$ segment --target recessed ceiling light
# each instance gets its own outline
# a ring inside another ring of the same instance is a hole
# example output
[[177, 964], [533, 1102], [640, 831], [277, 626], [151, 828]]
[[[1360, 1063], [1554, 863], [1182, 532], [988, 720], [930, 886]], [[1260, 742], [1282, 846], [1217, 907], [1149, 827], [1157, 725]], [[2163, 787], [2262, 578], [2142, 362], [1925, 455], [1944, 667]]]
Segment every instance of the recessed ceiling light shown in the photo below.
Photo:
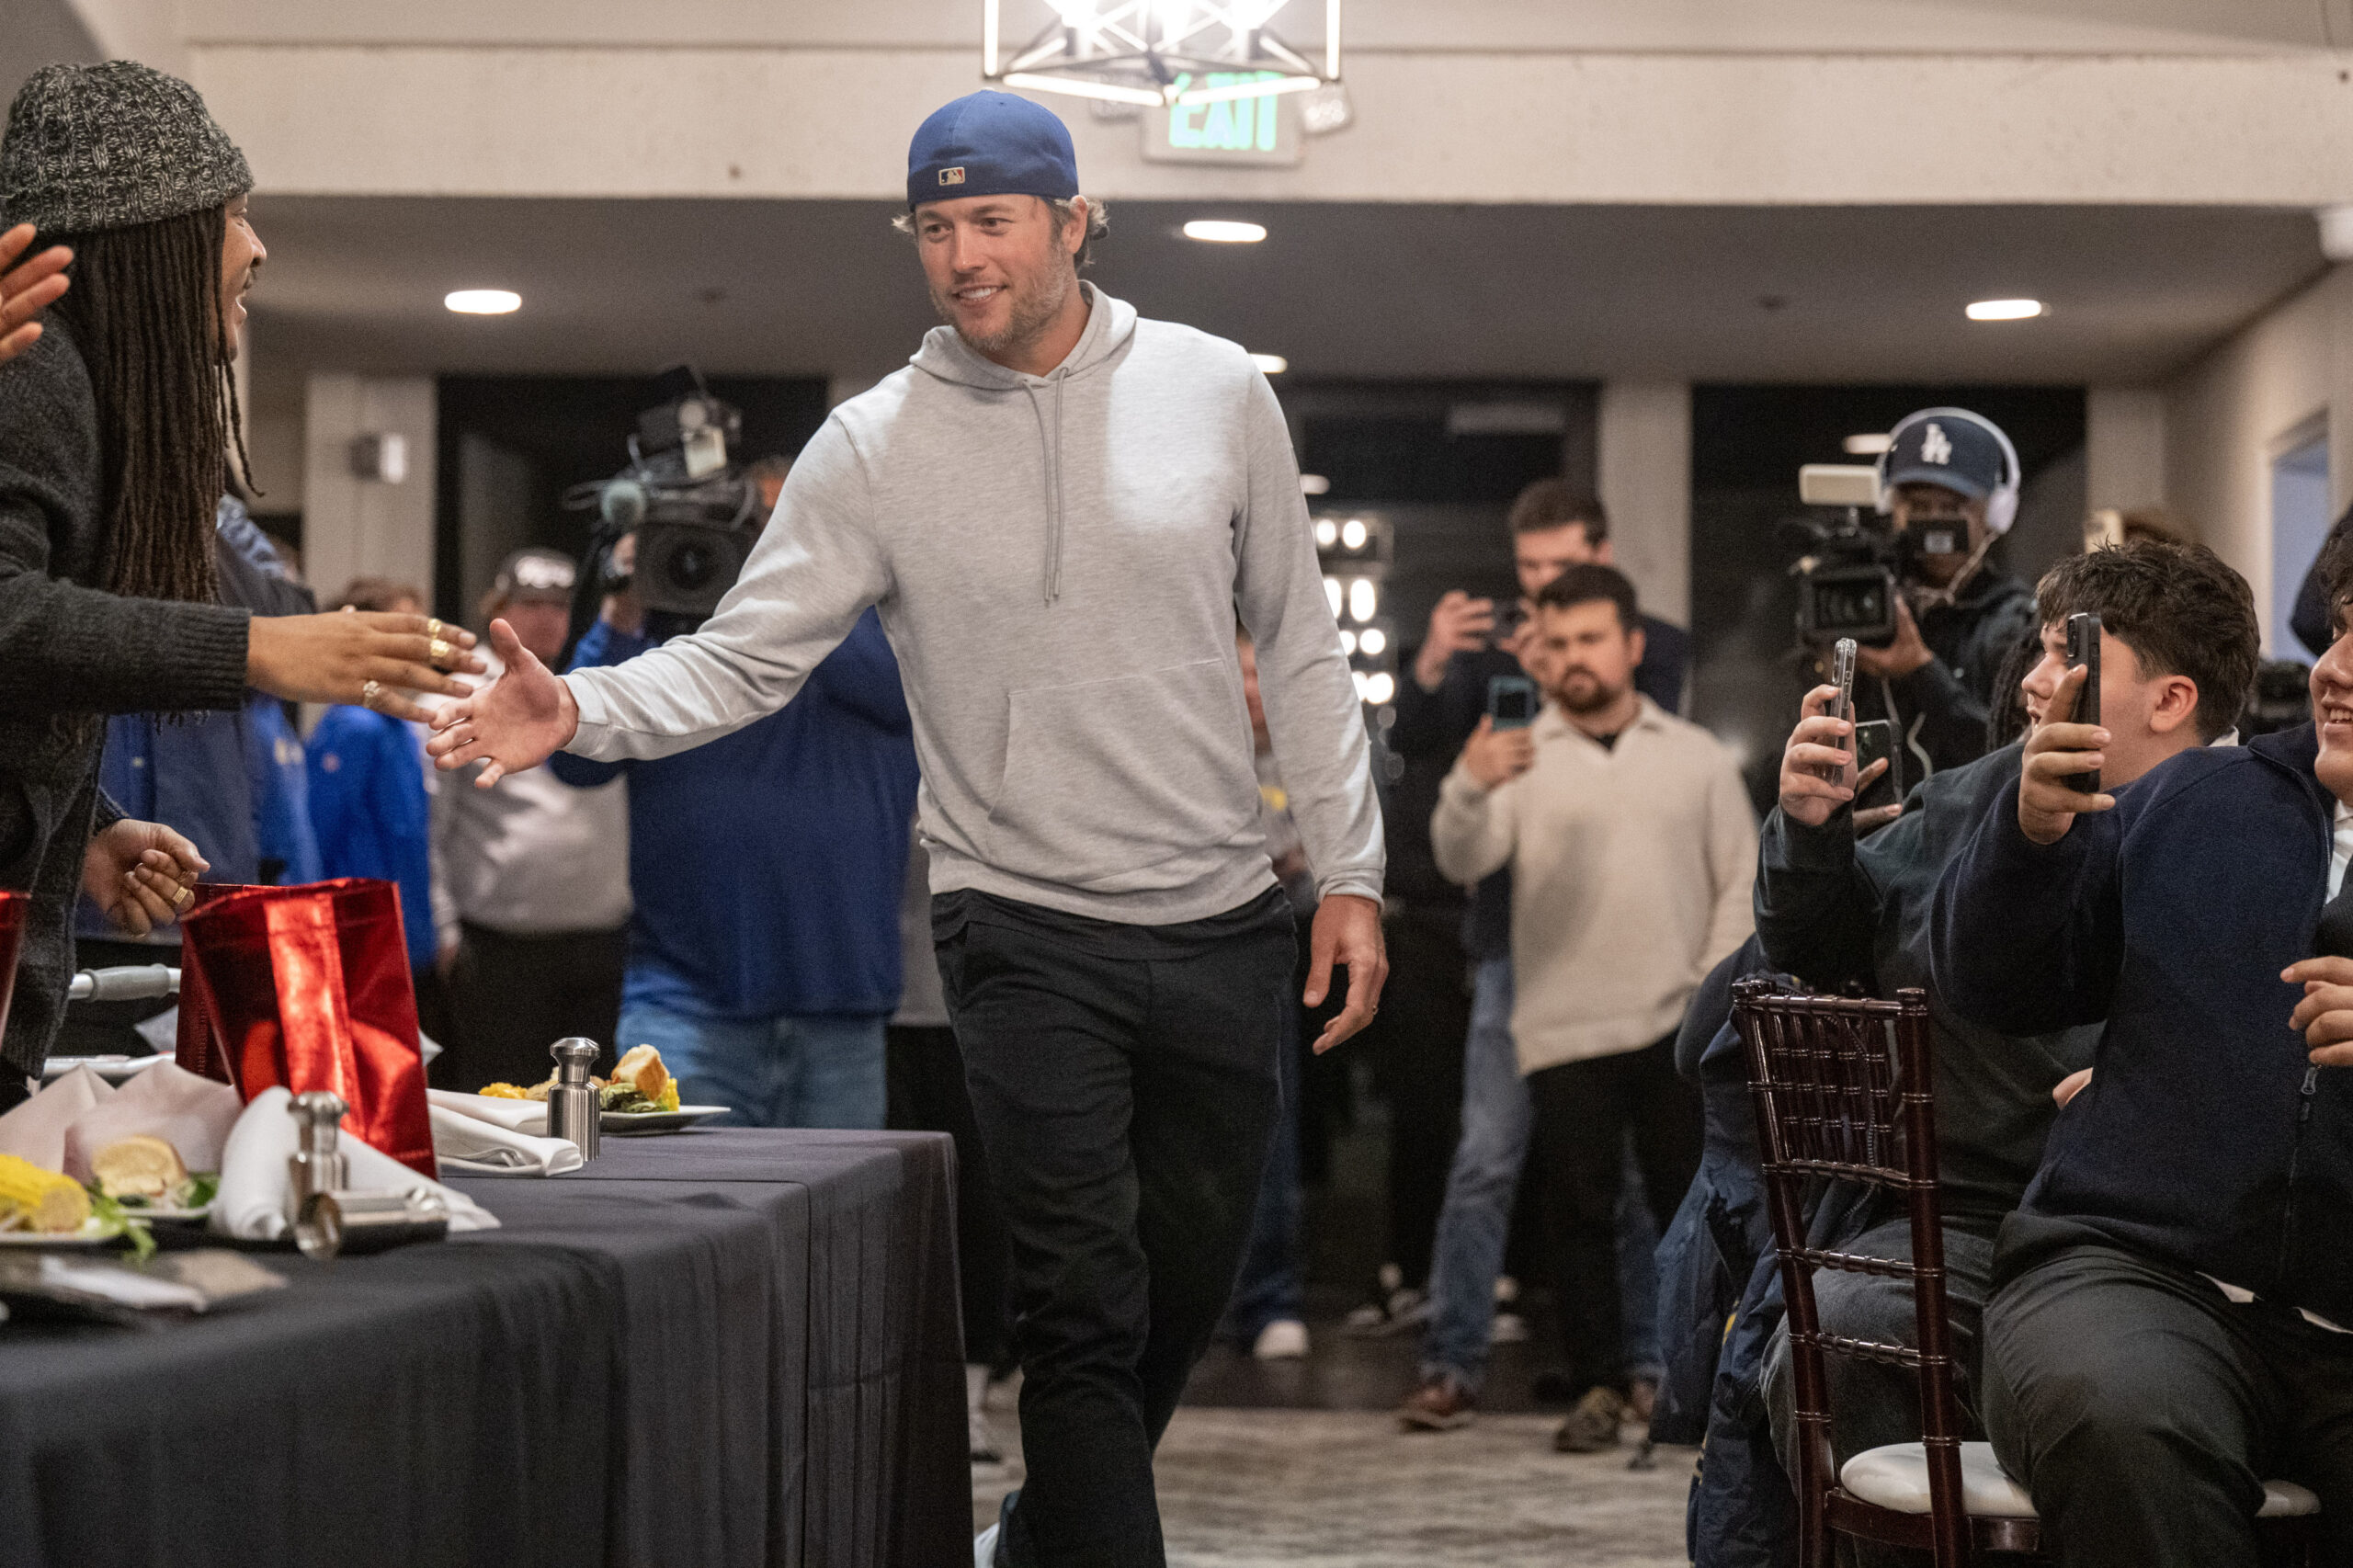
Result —
[[1972, 321], [2011, 321], [2035, 318], [2047, 313], [2047, 308], [2042, 301], [2031, 299], [2003, 299], [1974, 301], [1966, 306], [1966, 315]]
[[1847, 454], [1854, 456], [1876, 456], [1889, 450], [1892, 446], [1892, 437], [1885, 433], [1867, 433], [1849, 436], [1844, 438], [1843, 449]]
[[499, 290], [460, 290], [446, 294], [444, 301], [446, 308], [454, 312], [489, 315], [509, 313], [518, 310], [521, 303], [520, 296], [513, 291]]
[[1267, 353], [1251, 353], [1248, 357], [1253, 364], [1266, 375], [1271, 376], [1282, 373], [1288, 369], [1288, 361], [1283, 356]]
[[1267, 231], [1263, 225], [1247, 222], [1215, 220], [1193, 220], [1183, 224], [1181, 231], [1184, 236], [1196, 241], [1230, 244], [1253, 244], [1264, 241], [1267, 236]]

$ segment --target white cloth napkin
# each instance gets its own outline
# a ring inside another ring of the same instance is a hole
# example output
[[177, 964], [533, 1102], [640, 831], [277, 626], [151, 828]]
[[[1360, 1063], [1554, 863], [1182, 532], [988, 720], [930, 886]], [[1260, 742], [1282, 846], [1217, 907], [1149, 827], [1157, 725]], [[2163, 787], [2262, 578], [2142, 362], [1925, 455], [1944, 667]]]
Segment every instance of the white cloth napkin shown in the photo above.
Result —
[[85, 1064], [48, 1084], [18, 1106], [0, 1117], [0, 1153], [13, 1154], [48, 1170], [63, 1172], [66, 1132], [81, 1117], [119, 1093]]
[[544, 1136], [549, 1108], [544, 1100], [521, 1100], [428, 1088], [427, 1095], [431, 1106], [516, 1132]]
[[243, 1108], [235, 1090], [224, 1084], [192, 1074], [167, 1061], [141, 1073], [112, 1092], [112, 1096], [83, 1113], [65, 1131], [63, 1171], [79, 1181], [90, 1180], [92, 1156], [110, 1143], [136, 1134], [150, 1134], [170, 1142], [189, 1172], [219, 1170], [223, 1142]]
[[517, 1131], [436, 1104], [429, 1106], [436, 1156], [443, 1167], [472, 1175], [552, 1176], [581, 1167], [584, 1162], [578, 1147], [569, 1141]]
[[[290, 1230], [290, 1176], [287, 1162], [298, 1148], [298, 1133], [289, 1109], [290, 1093], [281, 1085], [266, 1091], [247, 1105], [228, 1137], [222, 1153], [221, 1186], [208, 1222], [213, 1232], [248, 1240], [276, 1240]], [[421, 1187], [438, 1193], [449, 1207], [451, 1232], [473, 1231], [497, 1227], [498, 1220], [465, 1195], [428, 1179], [347, 1133], [337, 1142], [347, 1158], [351, 1190], [406, 1192]]]

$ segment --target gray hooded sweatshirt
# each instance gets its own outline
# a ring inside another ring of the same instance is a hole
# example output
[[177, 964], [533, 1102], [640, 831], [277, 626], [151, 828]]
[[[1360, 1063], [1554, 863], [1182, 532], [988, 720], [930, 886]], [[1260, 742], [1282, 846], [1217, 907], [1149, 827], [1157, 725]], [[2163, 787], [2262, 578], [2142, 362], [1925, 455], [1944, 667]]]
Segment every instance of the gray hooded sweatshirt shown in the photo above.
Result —
[[741, 579], [701, 629], [622, 664], [566, 676], [581, 713], [573, 752], [601, 760], [665, 756], [738, 729], [783, 706], [870, 605], [877, 606], [904, 682], [923, 779], [918, 810], [935, 893], [968, 888], [1072, 914], [1131, 924], [1175, 924], [1228, 911], [1275, 885], [1262, 835], [1253, 744], [1233, 640], [1236, 615], [1253, 635], [1276, 757], [1320, 892], [1380, 897], [1385, 858], [1359, 704], [1324, 587], [1286, 425], [1271, 388], [1237, 346], [1181, 325], [1150, 321], [1093, 288], [1086, 332], [1064, 363], [1042, 378], [1007, 369], [972, 352], [950, 327], [933, 328], [910, 365], [835, 410], [801, 454]]

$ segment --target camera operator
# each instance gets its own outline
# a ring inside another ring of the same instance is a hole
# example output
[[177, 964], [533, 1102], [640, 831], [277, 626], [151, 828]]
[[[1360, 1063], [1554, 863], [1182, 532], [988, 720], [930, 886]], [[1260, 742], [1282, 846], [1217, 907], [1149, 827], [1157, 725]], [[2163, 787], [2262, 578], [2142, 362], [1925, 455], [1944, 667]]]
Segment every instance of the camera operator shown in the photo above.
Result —
[[1881, 500], [1904, 564], [1893, 606], [1895, 631], [1887, 644], [1859, 649], [1854, 696], [1859, 718], [1893, 720], [1901, 744], [1917, 759], [1922, 774], [1961, 766], [1984, 755], [1995, 679], [2007, 651], [2034, 627], [2033, 597], [2029, 586], [1993, 563], [1991, 552], [2015, 519], [2020, 478], [2017, 457], [2005, 434], [1983, 416], [1955, 407], [1915, 411], [1896, 425], [1881, 464]]
[[[688, 1097], [731, 1108], [730, 1121], [754, 1125], [878, 1130], [886, 1120], [886, 1026], [900, 999], [903, 974], [897, 918], [918, 775], [896, 660], [871, 609], [813, 670], [799, 700], [705, 746], [671, 756], [608, 763], [560, 753], [550, 763], [559, 779], [586, 789], [628, 777], [631, 918], [617, 1045], [654, 1044]], [[597, 623], [579, 641], [571, 667], [578, 671], [620, 664], [694, 629], [696, 618], [646, 608], [633, 581], [639, 540], [627, 535], [613, 547], [615, 574], [630, 581], [605, 598]], [[764, 459], [746, 472], [769, 517], [790, 463]]]

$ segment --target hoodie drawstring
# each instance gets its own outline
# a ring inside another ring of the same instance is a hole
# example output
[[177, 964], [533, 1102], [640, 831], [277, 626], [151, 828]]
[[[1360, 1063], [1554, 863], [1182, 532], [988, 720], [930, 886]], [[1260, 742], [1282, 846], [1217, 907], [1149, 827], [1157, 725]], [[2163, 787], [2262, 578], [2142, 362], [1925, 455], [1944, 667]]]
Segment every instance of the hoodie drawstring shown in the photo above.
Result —
[[1024, 383], [1040, 426], [1049, 515], [1044, 574], [1044, 604], [1050, 608], [1058, 601], [1064, 530], [1062, 461], [1063, 372], [1059, 370], [1048, 380], [1053, 392], [1054, 411], [1053, 428], [1049, 436], [1035, 383]]

